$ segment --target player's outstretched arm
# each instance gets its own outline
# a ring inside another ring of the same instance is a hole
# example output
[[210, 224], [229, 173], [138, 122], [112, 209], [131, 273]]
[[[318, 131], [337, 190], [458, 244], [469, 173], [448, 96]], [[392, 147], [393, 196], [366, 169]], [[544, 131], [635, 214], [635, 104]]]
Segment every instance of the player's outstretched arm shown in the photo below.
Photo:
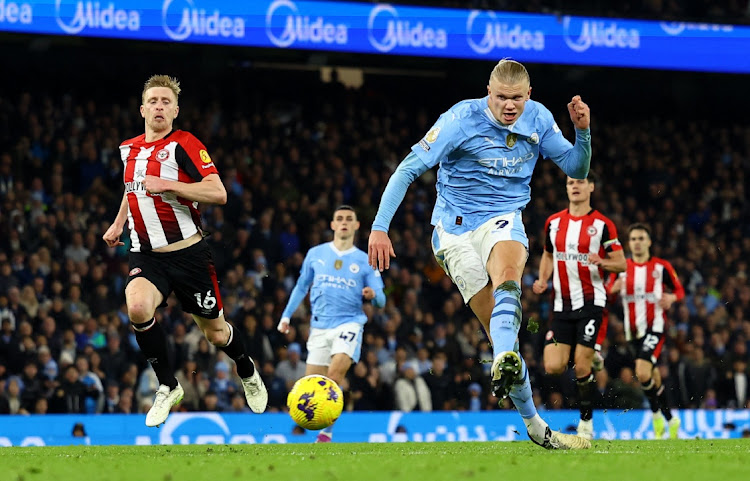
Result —
[[380, 204], [371, 231], [368, 244], [368, 255], [369, 263], [372, 267], [381, 271], [390, 267], [390, 257], [397, 257], [387, 233], [391, 222], [396, 211], [403, 199], [410, 184], [418, 177], [430, 169], [411, 151], [399, 165], [390, 178], [381, 198]]
[[539, 274], [539, 278], [533, 283], [532, 288], [533, 292], [537, 294], [541, 294], [547, 290], [549, 280], [553, 272], [554, 265], [552, 253], [545, 250], [540, 261]]
[[310, 266], [311, 262], [309, 251], [303, 262], [299, 277], [291, 293], [287, 304], [282, 313], [282, 315], [277, 327], [279, 331], [285, 334], [289, 332], [290, 318], [296, 310], [307, 294], [313, 282], [313, 272]]
[[120, 238], [123, 232], [125, 222], [127, 218], [127, 211], [128, 207], [127, 200], [127, 194], [124, 193], [119, 210], [114, 222], [107, 230], [103, 236], [103, 239], [109, 247], [112, 247], [124, 245]]

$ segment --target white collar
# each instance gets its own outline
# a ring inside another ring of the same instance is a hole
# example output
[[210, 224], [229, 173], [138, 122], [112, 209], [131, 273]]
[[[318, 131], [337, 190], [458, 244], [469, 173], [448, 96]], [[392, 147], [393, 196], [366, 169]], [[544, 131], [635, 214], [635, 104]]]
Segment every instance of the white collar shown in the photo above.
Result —
[[353, 246], [345, 251], [339, 251], [335, 246], [334, 242], [332, 241], [328, 243], [332, 250], [340, 257], [341, 257], [350, 253], [356, 251], [357, 247]]

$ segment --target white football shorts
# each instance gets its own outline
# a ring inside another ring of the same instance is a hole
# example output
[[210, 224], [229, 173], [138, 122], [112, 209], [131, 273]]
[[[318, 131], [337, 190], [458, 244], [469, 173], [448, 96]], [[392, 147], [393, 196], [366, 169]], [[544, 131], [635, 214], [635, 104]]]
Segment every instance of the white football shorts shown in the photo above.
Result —
[[361, 353], [361, 348], [363, 337], [363, 325], [355, 322], [349, 322], [330, 329], [311, 328], [307, 344], [308, 355], [306, 362], [308, 365], [329, 366], [333, 355], [340, 353], [346, 354], [352, 359], [354, 363], [358, 363]]
[[473, 231], [469, 231], [459, 235], [451, 234], [445, 231], [441, 222], [435, 227], [432, 237], [432, 246], [434, 255], [438, 263], [457, 286], [466, 304], [468, 304], [471, 298], [489, 283], [489, 278], [486, 268], [487, 261], [492, 249], [497, 242], [512, 240], [520, 242], [528, 249], [528, 240], [525, 231], [520, 210], [492, 218]]

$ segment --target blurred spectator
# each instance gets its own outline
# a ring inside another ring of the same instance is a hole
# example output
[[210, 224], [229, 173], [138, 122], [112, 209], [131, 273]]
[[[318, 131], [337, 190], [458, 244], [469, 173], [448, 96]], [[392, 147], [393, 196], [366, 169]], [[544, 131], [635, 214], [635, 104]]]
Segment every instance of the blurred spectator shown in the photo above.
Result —
[[73, 413], [78, 414], [85, 413], [85, 400], [87, 393], [87, 387], [79, 380], [79, 372], [75, 365], [71, 364], [64, 369], [63, 373], [58, 385], [53, 391], [50, 401], [50, 411], [57, 413]]
[[748, 370], [748, 362], [747, 357], [737, 356], [732, 358], [730, 368], [726, 370], [722, 377], [717, 383], [717, 395], [719, 404], [734, 409], [742, 409], [750, 398], [750, 373]]
[[46, 397], [46, 393], [42, 381], [39, 376], [37, 364], [33, 361], [28, 361], [24, 367], [20, 381], [23, 388], [21, 398], [23, 402], [23, 407], [29, 412], [33, 412], [35, 403], [38, 398]]
[[106, 385], [103, 408], [102, 413], [107, 414], [112, 414], [118, 412], [119, 397], [119, 389], [117, 384], [111, 381], [109, 381]]
[[395, 409], [404, 412], [418, 411], [427, 412], [432, 411], [432, 401], [429, 387], [422, 377], [418, 376], [418, 364], [414, 361], [408, 361], [402, 365], [402, 376], [395, 382], [394, 389]]
[[468, 411], [482, 411], [482, 386], [478, 382], [474, 382], [469, 385], [469, 394]]
[[7, 410], [7, 414], [28, 414], [23, 405], [23, 400], [21, 395], [22, 389], [22, 382], [18, 377], [14, 376], [8, 378], [5, 384], [5, 392], [3, 397], [4, 401], [0, 403], [0, 408]]
[[362, 362], [358, 362], [354, 367], [352, 374], [352, 379], [350, 383], [350, 394], [351, 410], [361, 411], [370, 411], [377, 410], [377, 402], [376, 379], [370, 376], [366, 364]]
[[202, 399], [199, 409], [202, 411], [215, 412], [219, 412], [223, 410], [219, 404], [217, 393], [211, 390], [208, 390]]
[[454, 409], [458, 386], [454, 383], [452, 374], [447, 370], [447, 363], [446, 354], [439, 352], [433, 356], [432, 365], [432, 369], [423, 376], [431, 394], [431, 404], [434, 410]]
[[[184, 391], [184, 395], [181, 407], [189, 411], [197, 411], [200, 405], [200, 401], [206, 390], [205, 383], [203, 383], [203, 373], [198, 371], [197, 363], [192, 360], [187, 360], [183, 365], [182, 369], [177, 372], [175, 376], [182, 387]], [[153, 391], [152, 386], [149, 386], [149, 396]], [[153, 373], [153, 378], [157, 377]]]
[[117, 406], [114, 413], [121, 414], [130, 414], [138, 412], [134, 410], [134, 397], [132, 388], [129, 387], [125, 387], [120, 390]]
[[287, 358], [279, 362], [276, 368], [276, 375], [283, 379], [288, 390], [290, 390], [294, 383], [299, 379], [305, 375], [306, 367], [305, 362], [301, 361], [301, 345], [298, 343], [290, 343], [287, 348], [286, 351]]
[[274, 364], [268, 361], [263, 364], [262, 376], [268, 391], [269, 396], [268, 405], [268, 410], [272, 412], [283, 409], [286, 405], [286, 399], [288, 391], [286, 381], [277, 374]]
[[217, 404], [221, 410], [225, 411], [229, 409], [232, 403], [231, 399], [238, 390], [238, 386], [231, 376], [231, 369], [226, 361], [220, 361], [215, 364], [215, 372], [211, 379], [210, 388], [217, 396]]
[[75, 437], [85, 437], [87, 436], [84, 425], [81, 423], [76, 423], [73, 428], [72, 431], [72, 436]]

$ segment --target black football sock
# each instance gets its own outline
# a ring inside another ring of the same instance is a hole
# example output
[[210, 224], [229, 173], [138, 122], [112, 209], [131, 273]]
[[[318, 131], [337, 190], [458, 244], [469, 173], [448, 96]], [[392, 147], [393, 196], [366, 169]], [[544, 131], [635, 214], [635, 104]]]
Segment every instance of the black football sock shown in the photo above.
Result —
[[667, 404], [667, 401], [665, 393], [665, 388], [663, 384], [657, 391], [657, 398], [659, 407], [663, 414], [666, 420], [668, 421], [672, 419], [672, 415], [671, 410]]
[[222, 347], [216, 346], [221, 350], [227, 354], [230, 358], [234, 360], [237, 366], [237, 373], [242, 378], [246, 378], [252, 376], [255, 371], [255, 367], [249, 356], [246, 354], [244, 345], [231, 324], [227, 323], [230, 332], [228, 343]]
[[177, 382], [172, 368], [169, 362], [167, 337], [165, 332], [160, 324], [154, 318], [144, 323], [131, 323], [134, 329], [136, 340], [141, 350], [151, 365], [160, 383], [168, 386], [170, 390], [176, 388]]
[[592, 371], [587, 375], [577, 379], [578, 404], [580, 412], [580, 419], [586, 421], [591, 420], [593, 416], [593, 394], [595, 379]]
[[643, 391], [647, 398], [652, 412], [655, 413], [659, 410], [659, 407], [657, 397], [657, 390], [653, 378], [652, 378], [646, 383], [641, 383]]

